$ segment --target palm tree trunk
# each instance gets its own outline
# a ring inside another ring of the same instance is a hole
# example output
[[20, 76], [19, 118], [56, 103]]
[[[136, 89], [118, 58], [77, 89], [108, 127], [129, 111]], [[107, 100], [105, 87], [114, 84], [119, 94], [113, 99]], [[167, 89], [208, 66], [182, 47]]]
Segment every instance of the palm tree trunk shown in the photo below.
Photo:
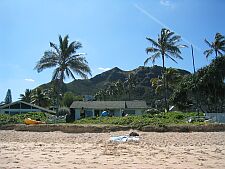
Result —
[[165, 71], [166, 73], [165, 62], [164, 53], [162, 53], [163, 68], [162, 74], [163, 78], [164, 93], [164, 97], [165, 107], [165, 111], [168, 112], [168, 108], [167, 95], [167, 91], [166, 80]]

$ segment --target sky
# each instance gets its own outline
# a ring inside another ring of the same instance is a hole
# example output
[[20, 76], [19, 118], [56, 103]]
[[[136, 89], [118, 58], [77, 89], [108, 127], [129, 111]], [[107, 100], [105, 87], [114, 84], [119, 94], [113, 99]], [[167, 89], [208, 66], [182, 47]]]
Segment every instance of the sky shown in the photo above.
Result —
[[[51, 81], [53, 69], [45, 70], [40, 73], [33, 69], [46, 50], [50, 50], [49, 41], [58, 44], [58, 35], [69, 35], [70, 42], [75, 41], [80, 41], [83, 47], [76, 52], [80, 53], [84, 53], [92, 72], [92, 77], [98, 74], [114, 67], [118, 67], [123, 70], [131, 70], [143, 65], [148, 56], [144, 50], [152, 44], [146, 40], [146, 36], [156, 39], [162, 28], [167, 28], [171, 30], [182, 37], [182, 43], [188, 45], [192, 44], [194, 47], [194, 51], [196, 67], [198, 69], [209, 64], [213, 57], [207, 60], [203, 54], [204, 50], [209, 49], [204, 41], [205, 37], [208, 41], [213, 41], [215, 34], [219, 31], [223, 36], [225, 33], [224, 11], [225, 5], [225, 0], [31, 0], [0, 0], [0, 102], [4, 100], [8, 89], [11, 89], [13, 101], [19, 100], [20, 94], [24, 93], [26, 89], [33, 89], [40, 85]], [[182, 54], [183, 60], [177, 60], [177, 64], [168, 59], [165, 62], [166, 67], [172, 67], [184, 69], [193, 72], [191, 53], [190, 47], [182, 50]], [[157, 65], [163, 65], [160, 58], [154, 63]], [[148, 67], [153, 65], [149, 62]], [[66, 82], [73, 80], [69, 79]]]

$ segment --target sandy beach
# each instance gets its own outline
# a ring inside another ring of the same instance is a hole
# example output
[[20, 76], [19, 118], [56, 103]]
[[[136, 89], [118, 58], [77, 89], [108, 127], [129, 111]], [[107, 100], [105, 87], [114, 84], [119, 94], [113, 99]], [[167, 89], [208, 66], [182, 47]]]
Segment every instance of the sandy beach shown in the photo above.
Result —
[[140, 138], [139, 142], [114, 143], [109, 141], [110, 137], [113, 136], [128, 135], [130, 131], [126, 131], [106, 133], [85, 133], [79, 134], [73, 133], [51, 132], [23, 132], [11, 130], [0, 130], [0, 169], [26, 168], [24, 169], [33, 168], [41, 169], [48, 168], [55, 169], [59, 168], [70, 169], [80, 169], [103, 168], [116, 169], [114, 168], [126, 169], [130, 168], [137, 169], [166, 168], [166, 169], [181, 168], [194, 169], [198, 168], [203, 169], [210, 168], [221, 169], [225, 169], [225, 132], [210, 132], [204, 133], [200, 132], [184, 133], [173, 133], [137, 132], [140, 134]]

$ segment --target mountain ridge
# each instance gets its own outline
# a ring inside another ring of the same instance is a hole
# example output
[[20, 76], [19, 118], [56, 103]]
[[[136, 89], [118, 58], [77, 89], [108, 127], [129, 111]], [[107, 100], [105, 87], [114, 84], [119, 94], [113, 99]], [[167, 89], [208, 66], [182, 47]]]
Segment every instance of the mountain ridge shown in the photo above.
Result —
[[[152, 78], [156, 78], [160, 76], [163, 68], [160, 66], [154, 65], [156, 66], [148, 67], [140, 66], [137, 68], [132, 70], [126, 71], [123, 70], [117, 67], [115, 67], [109, 70], [99, 74], [89, 79], [76, 79], [71, 82], [67, 83], [64, 84], [65, 88], [65, 92], [71, 92], [77, 95], [93, 95], [101, 89], [105, 88], [112, 83], [116, 81], [120, 80], [123, 82], [128, 78], [129, 74], [133, 74], [135, 79], [138, 84], [140, 88], [140, 95], [144, 95], [143, 93], [147, 94], [151, 88], [150, 79]], [[49, 89], [51, 85], [52, 82], [47, 83], [39, 86], [41, 88], [45, 89]], [[191, 73], [187, 71], [182, 69], [177, 69], [178, 71], [181, 75], [189, 74]]]

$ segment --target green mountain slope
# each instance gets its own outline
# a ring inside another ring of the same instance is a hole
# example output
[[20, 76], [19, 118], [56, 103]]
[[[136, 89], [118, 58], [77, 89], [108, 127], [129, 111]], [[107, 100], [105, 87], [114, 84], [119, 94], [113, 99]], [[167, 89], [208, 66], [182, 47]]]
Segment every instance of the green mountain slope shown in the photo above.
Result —
[[[130, 73], [133, 73], [136, 81], [137, 86], [135, 90], [132, 94], [132, 98], [130, 99], [139, 99], [150, 100], [154, 98], [152, 97], [156, 97], [152, 88], [151, 87], [150, 80], [151, 78], [155, 78], [161, 76], [162, 68], [161, 66], [146, 67], [141, 66], [131, 71], [124, 71], [116, 67], [110, 70], [97, 75], [92, 78], [88, 79], [78, 79], [66, 84], [65, 85], [64, 90], [67, 92], [72, 92], [76, 94], [77, 95], [93, 95], [98, 91], [105, 88], [113, 82], [120, 80], [123, 82], [127, 79]], [[50, 83], [44, 84], [38, 87], [40, 87], [44, 89], [49, 89], [51, 85], [51, 81]], [[185, 70], [178, 69], [178, 70], [182, 75], [189, 74], [191, 73]], [[121, 100], [123, 99], [127, 99], [127, 97], [125, 96], [120, 98]]]

